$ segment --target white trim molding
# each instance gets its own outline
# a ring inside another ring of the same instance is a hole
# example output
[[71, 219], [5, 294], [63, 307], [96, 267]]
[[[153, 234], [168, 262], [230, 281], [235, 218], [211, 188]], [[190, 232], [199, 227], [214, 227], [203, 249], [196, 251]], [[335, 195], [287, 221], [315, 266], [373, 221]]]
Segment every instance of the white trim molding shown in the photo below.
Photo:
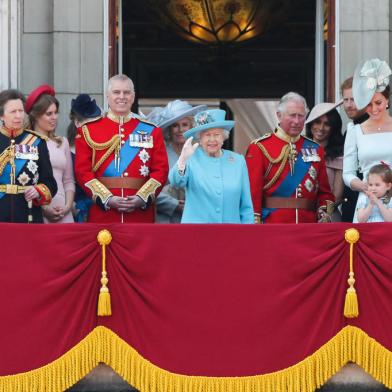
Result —
[[19, 51], [19, 14], [20, 0], [0, 0], [0, 90], [18, 87]]
[[103, 106], [105, 111], [108, 109], [106, 93], [106, 88], [109, 77], [109, 0], [103, 0]]
[[341, 99], [340, 92], [340, 0], [335, 0], [335, 56], [335, 102], [337, 102]]
[[324, 101], [324, 39], [323, 35], [324, 29], [324, 0], [316, 0], [316, 9], [315, 32], [315, 104], [317, 104]]

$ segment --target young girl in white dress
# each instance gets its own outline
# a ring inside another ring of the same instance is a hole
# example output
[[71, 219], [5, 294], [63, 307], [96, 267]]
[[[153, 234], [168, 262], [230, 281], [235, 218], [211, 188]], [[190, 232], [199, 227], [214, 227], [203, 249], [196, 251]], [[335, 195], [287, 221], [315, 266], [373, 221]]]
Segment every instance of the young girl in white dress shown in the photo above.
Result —
[[368, 189], [366, 193], [361, 194], [357, 204], [357, 209], [356, 213], [358, 222], [362, 223], [365, 222], [391, 222], [392, 220], [392, 171], [388, 164], [383, 163], [374, 166], [370, 168], [367, 178], [367, 183]]

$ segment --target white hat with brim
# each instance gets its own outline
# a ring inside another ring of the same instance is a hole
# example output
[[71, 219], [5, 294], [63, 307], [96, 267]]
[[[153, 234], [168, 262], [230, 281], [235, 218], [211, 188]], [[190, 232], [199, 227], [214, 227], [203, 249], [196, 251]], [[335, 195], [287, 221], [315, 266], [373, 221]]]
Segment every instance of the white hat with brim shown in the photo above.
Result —
[[[191, 106], [188, 102], [179, 100], [175, 100], [168, 103], [165, 107], [160, 110], [154, 109], [151, 114], [151, 121], [163, 129], [168, 128], [169, 126], [186, 117], [192, 117], [196, 114], [208, 108], [206, 105]], [[149, 118], [149, 116], [146, 117]]]
[[312, 122], [318, 118], [328, 113], [332, 110], [335, 109], [343, 103], [343, 100], [340, 101], [336, 103], [320, 103], [314, 106], [309, 114], [308, 118], [306, 120], [305, 124], [311, 123]]
[[389, 77], [392, 73], [387, 63], [377, 58], [361, 61], [357, 66], [354, 73], [353, 82], [353, 98], [358, 110], [362, 110], [368, 105], [375, 93], [384, 91], [389, 82]]
[[195, 127], [189, 130], [184, 133], [184, 137], [188, 139], [190, 137], [195, 137], [201, 132], [211, 129], [215, 128], [222, 129], [229, 131], [234, 127], [236, 121], [230, 120], [225, 120], [226, 112], [220, 109], [214, 109], [212, 110], [207, 110], [199, 113], [194, 117], [195, 123]]

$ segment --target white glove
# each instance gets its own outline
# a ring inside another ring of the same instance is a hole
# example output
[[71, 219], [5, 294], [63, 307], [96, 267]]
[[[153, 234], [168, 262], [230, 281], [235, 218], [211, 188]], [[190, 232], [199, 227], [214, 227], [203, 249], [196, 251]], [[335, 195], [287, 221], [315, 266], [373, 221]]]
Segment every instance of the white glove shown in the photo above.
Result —
[[192, 145], [193, 137], [189, 137], [185, 142], [182, 149], [180, 156], [178, 160], [178, 167], [180, 170], [184, 170], [186, 165], [186, 163], [188, 160], [194, 153], [198, 147], [200, 143], [196, 143]]

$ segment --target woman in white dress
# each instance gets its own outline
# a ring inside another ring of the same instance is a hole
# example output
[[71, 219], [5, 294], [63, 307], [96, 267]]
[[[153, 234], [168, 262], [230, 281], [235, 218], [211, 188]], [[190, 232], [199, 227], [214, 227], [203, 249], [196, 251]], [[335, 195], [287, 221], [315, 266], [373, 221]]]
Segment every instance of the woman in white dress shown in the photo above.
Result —
[[[353, 94], [355, 103], [359, 110], [365, 108], [366, 112], [369, 116], [368, 120], [361, 124], [353, 125], [352, 123], [348, 124], [344, 150], [343, 171], [343, 179], [346, 185], [352, 189], [360, 192], [357, 205], [361, 203], [366, 197], [368, 190], [366, 180], [369, 169], [382, 161], [392, 165], [392, 118], [388, 112], [390, 91], [389, 82], [389, 77], [392, 73], [391, 69], [386, 62], [378, 59], [371, 59], [360, 63], [357, 67], [355, 71], [353, 83]], [[356, 174], [358, 170], [362, 172], [364, 180], [360, 180]], [[358, 222], [356, 214], [355, 214], [353, 222]]]

